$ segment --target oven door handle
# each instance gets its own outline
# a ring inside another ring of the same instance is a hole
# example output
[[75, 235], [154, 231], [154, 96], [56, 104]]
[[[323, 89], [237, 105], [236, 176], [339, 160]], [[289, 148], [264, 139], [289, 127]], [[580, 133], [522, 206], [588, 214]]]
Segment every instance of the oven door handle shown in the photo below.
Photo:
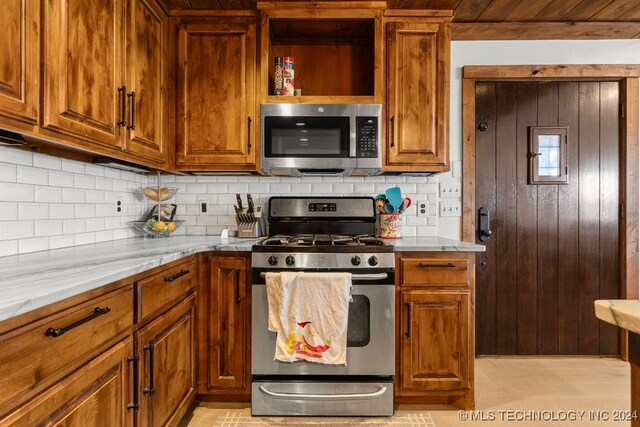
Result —
[[[352, 280], [382, 280], [388, 278], [388, 274], [386, 273], [372, 273], [370, 274], [352, 274]], [[261, 278], [266, 278], [266, 272], [261, 272], [260, 275]]]
[[287, 399], [310, 400], [335, 400], [339, 399], [354, 400], [362, 400], [375, 399], [383, 395], [388, 389], [384, 386], [380, 387], [380, 389], [371, 393], [327, 394], [285, 393], [276, 392], [268, 390], [264, 386], [260, 386], [259, 390], [265, 394], [276, 399]]

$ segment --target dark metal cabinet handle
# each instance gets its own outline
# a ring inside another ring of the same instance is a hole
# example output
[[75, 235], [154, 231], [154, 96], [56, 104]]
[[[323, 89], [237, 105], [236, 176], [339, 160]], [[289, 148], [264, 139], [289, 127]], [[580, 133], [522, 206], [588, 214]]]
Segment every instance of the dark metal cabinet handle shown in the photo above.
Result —
[[133, 369], [133, 380], [134, 384], [133, 393], [133, 403], [128, 404], [127, 407], [128, 410], [132, 409], [137, 412], [139, 409], [139, 362], [140, 358], [138, 354], [133, 356], [130, 356], [126, 359], [130, 362], [134, 362]]
[[185, 275], [190, 273], [190, 270], [182, 269], [180, 272], [173, 276], [167, 277], [164, 278], [164, 282], [170, 283]]
[[405, 303], [407, 310], [407, 329], [405, 334], [407, 338], [411, 338], [411, 303]]
[[131, 98], [131, 124], [127, 126], [127, 129], [134, 130], [135, 130], [135, 97], [136, 95], [134, 91], [133, 91], [126, 95]]
[[450, 262], [445, 264], [429, 264], [419, 263], [418, 266], [420, 268], [454, 268], [455, 266], [455, 264]]
[[111, 307], [106, 307], [102, 308], [96, 307], [91, 315], [90, 315], [62, 328], [56, 329], [52, 327], [48, 328], [45, 333], [47, 335], [45, 336], [58, 337], [71, 330], [89, 321], [107, 313], [111, 311]]
[[241, 300], [240, 295], [240, 274], [241, 270], [236, 268], [235, 273], [235, 289], [236, 297], [235, 302], [236, 304], [240, 304]]
[[247, 122], [247, 133], [248, 151], [250, 152], [252, 146], [251, 141], [251, 127], [252, 121], [251, 117], [248, 117]]
[[394, 147], [395, 146], [394, 135], [394, 124], [395, 116], [391, 116], [390, 119], [390, 147]]
[[155, 391], [154, 370], [155, 366], [154, 362], [155, 344], [150, 342], [148, 345], [144, 346], [144, 350], [149, 352], [149, 388], [144, 388], [143, 392], [149, 395], [153, 395]]
[[492, 232], [490, 229], [490, 217], [489, 210], [485, 207], [481, 207], [478, 212], [479, 218], [479, 237], [478, 237], [481, 242], [487, 242], [492, 234]]
[[122, 86], [117, 89], [118, 93], [120, 93], [121, 103], [121, 119], [116, 123], [121, 126], [126, 126], [126, 86]]

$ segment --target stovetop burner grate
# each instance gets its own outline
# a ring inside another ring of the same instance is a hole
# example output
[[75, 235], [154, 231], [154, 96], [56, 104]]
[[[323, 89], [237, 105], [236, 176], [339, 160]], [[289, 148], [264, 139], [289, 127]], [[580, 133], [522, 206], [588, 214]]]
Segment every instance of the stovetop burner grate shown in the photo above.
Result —
[[319, 234], [301, 234], [297, 235], [274, 235], [264, 240], [261, 244], [264, 246], [382, 246], [386, 244], [374, 236], [366, 235], [357, 235], [353, 236], [347, 235]]

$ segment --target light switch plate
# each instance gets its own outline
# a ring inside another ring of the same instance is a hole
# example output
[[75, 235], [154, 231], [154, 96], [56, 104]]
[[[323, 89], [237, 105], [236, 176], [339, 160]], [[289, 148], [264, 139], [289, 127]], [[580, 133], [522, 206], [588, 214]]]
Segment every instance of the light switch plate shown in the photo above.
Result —
[[440, 198], [460, 198], [462, 194], [461, 191], [461, 182], [442, 182], [439, 184], [440, 188]]
[[458, 200], [444, 200], [440, 202], [440, 217], [457, 217], [461, 216], [461, 202]]

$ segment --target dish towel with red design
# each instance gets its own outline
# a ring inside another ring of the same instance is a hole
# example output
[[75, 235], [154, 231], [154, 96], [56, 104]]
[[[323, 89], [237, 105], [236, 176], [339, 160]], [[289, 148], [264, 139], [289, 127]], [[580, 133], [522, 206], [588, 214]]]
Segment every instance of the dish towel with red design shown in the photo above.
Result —
[[279, 273], [267, 273], [266, 280], [269, 313], [268, 322], [268, 330], [277, 333], [274, 359], [283, 362], [297, 362], [301, 361], [337, 365], [346, 365], [348, 311], [351, 298], [352, 279], [350, 273], [326, 273], [283, 272]]

